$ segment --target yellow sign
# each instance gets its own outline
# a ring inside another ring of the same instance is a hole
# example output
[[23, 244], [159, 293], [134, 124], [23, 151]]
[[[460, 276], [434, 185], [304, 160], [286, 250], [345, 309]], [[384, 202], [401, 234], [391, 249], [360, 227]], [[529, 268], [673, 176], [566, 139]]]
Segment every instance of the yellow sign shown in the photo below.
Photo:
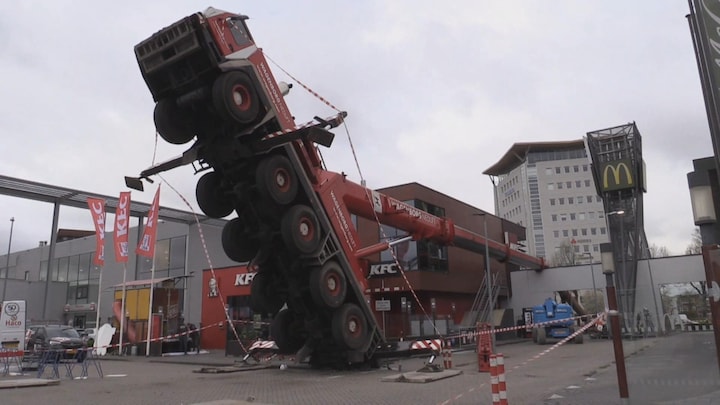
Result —
[[602, 173], [602, 191], [610, 191], [631, 188], [634, 186], [634, 181], [631, 169], [630, 171], [631, 164], [631, 160], [620, 160], [607, 163], [603, 166]]

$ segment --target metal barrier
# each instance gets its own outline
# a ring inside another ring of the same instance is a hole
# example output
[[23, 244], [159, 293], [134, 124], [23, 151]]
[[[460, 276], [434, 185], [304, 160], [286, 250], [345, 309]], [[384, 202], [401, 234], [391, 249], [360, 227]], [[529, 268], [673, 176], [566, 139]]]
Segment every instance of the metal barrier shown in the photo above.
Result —
[[18, 371], [22, 371], [23, 350], [15, 349], [4, 348], [0, 348], [0, 375], [9, 375], [10, 373], [11, 366], [15, 365], [17, 367]]
[[[56, 379], [60, 379], [60, 369], [64, 369], [66, 378], [72, 379], [79, 378], [87, 378], [90, 364], [94, 366], [99, 376], [103, 378], [104, 376], [100, 362], [94, 348], [83, 348], [76, 350], [68, 350], [64, 349], [52, 350], [44, 350], [39, 355], [37, 374], [37, 378], [42, 378], [46, 371], [50, 370], [50, 378]], [[73, 373], [76, 366], [81, 367], [80, 375], [76, 377]]]

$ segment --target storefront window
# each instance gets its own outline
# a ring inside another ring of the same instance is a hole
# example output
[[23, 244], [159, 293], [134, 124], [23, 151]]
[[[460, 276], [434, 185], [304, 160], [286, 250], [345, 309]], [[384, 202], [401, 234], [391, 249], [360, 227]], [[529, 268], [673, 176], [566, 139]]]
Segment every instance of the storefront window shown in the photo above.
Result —
[[[447, 247], [427, 240], [422, 240], [418, 241], [410, 241], [399, 243], [392, 248], [395, 255], [405, 271], [411, 270], [432, 271], [448, 271], [448, 266]], [[431, 214], [438, 217], [445, 217], [445, 212], [444, 208], [433, 205], [420, 200], [404, 201], [406, 203]], [[407, 236], [407, 232], [385, 225], [381, 225], [381, 232], [379, 237], [381, 241], [392, 241]], [[394, 261], [392, 254], [389, 250], [381, 252], [381, 262], [390, 262]]]
[[68, 276], [68, 281], [72, 283], [77, 281], [79, 276], [79, 265], [78, 267], [79, 261], [79, 256], [76, 255], [74, 256], [69, 257]]
[[57, 278], [53, 280], [56, 281], [60, 281], [62, 282], [67, 281], [68, 265], [69, 261], [68, 257], [62, 257], [64, 258], [59, 258], [57, 261]]

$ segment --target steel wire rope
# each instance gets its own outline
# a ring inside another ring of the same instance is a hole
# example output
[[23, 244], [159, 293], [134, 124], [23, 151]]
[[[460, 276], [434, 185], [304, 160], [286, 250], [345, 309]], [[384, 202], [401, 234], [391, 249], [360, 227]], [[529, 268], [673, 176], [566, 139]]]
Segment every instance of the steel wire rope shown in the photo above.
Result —
[[[190, 210], [198, 227], [198, 231], [203, 249], [211, 274], [214, 279], [217, 279], [215, 272], [209, 253], [200, 221], [194, 209], [187, 199], [174, 187], [160, 174], [157, 176], [172, 190], [177, 194]], [[241, 350], [247, 353], [247, 351], [240, 339], [234, 323], [230, 318], [229, 311], [225, 310], [227, 303], [219, 288], [218, 291], [218, 296], [222, 305], [226, 320], [240, 346]], [[151, 166], [155, 165], [158, 143], [158, 139], [159, 135], [156, 130], [155, 139]]]
[[[315, 97], [332, 109], [338, 112], [343, 112], [319, 94], [294, 76], [276, 62], [266, 52], [265, 57], [290, 78]], [[415, 290], [409, 281], [405, 273], [405, 270], [399, 261], [394, 249], [390, 248], [390, 252], [396, 265], [400, 270], [402, 278], [412, 294], [418, 306], [422, 311], [425, 317], [428, 321], [432, 321], [432, 319], [420, 301]], [[345, 120], [343, 120], [343, 124], [357, 170], [361, 180], [361, 183], [364, 187], [368, 203], [372, 205], [372, 200], [369, 189], [365, 185], [365, 179], [363, 175], [349, 129]], [[374, 209], [372, 211], [376, 222], [384, 240], [389, 239], [383, 230], [382, 225], [377, 214]], [[437, 335], [440, 335], [439, 331], [435, 322], [432, 322], [433, 328]]]

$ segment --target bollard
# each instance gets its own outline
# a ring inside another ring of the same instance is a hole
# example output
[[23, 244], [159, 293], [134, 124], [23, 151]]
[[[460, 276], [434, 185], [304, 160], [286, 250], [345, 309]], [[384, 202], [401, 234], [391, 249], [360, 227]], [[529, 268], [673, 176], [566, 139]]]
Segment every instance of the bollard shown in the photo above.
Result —
[[[492, 353], [492, 343], [491, 341], [492, 337], [490, 333], [490, 325], [485, 323], [481, 324], [478, 324], [477, 328], [478, 342], [477, 350], [478, 358], [478, 372], [486, 372], [490, 371], [490, 356]], [[482, 330], [486, 333], [481, 333]]]
[[449, 345], [444, 348], [442, 353], [443, 359], [443, 368], [447, 370], [452, 369], [452, 351], [450, 346]]
[[498, 382], [499, 400], [499, 405], [508, 405], [506, 386], [505, 370], [504, 365], [504, 355], [500, 353], [496, 355], [497, 373]]
[[489, 357], [490, 359], [489, 364], [490, 364], [489, 368], [490, 374], [491, 385], [492, 405], [499, 405], [500, 401], [499, 386], [497, 372], [497, 360], [496, 355], [491, 354]]

